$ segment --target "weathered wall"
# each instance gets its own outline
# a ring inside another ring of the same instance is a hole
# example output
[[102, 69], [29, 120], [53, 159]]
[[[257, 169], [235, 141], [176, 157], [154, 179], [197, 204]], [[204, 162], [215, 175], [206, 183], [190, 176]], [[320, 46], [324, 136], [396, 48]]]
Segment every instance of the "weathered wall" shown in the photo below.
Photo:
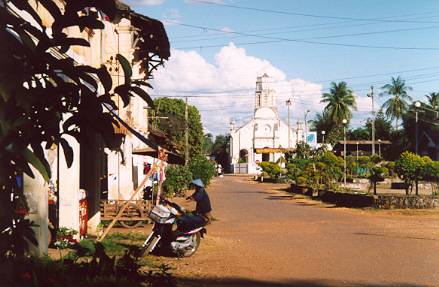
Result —
[[425, 195], [399, 195], [385, 194], [375, 195], [363, 193], [347, 193], [331, 191], [324, 191], [320, 190], [313, 193], [309, 188], [291, 184], [291, 192], [293, 193], [309, 195], [324, 202], [335, 204], [338, 206], [359, 208], [370, 207], [385, 209], [424, 209], [439, 208], [439, 196]]
[[420, 196], [412, 195], [376, 195], [375, 198], [375, 207], [385, 209], [404, 209], [408, 208], [415, 209], [420, 209], [439, 208], [439, 197], [430, 195], [418, 195]]

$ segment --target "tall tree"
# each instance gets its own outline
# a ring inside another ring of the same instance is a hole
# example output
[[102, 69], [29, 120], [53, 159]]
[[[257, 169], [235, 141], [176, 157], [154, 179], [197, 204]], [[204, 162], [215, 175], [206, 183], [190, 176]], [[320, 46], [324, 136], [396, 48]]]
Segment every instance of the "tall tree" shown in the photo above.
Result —
[[324, 110], [324, 114], [328, 116], [330, 120], [336, 124], [337, 126], [341, 126], [342, 120], [347, 118], [348, 122], [352, 117], [352, 110], [356, 110], [356, 103], [354, 95], [352, 90], [348, 87], [346, 82], [343, 81], [338, 83], [332, 82], [329, 93], [323, 93], [321, 102], [326, 103]]
[[[184, 153], [185, 147], [185, 130], [186, 126], [185, 121], [185, 103], [182, 99], [160, 98], [154, 100], [157, 115], [167, 117], [164, 119], [158, 119], [156, 123], [158, 128], [167, 134], [170, 140], [180, 153]], [[188, 104], [188, 114], [189, 158], [202, 154], [203, 142], [203, 138], [204, 136], [200, 113], [196, 107]]]
[[208, 133], [204, 135], [203, 140], [203, 146], [202, 151], [203, 149], [203, 154], [207, 155], [211, 155], [214, 142], [213, 144], [213, 137], [211, 133]]
[[391, 77], [391, 83], [387, 84], [382, 87], [383, 92], [379, 95], [389, 97], [382, 106], [382, 108], [385, 112], [386, 116], [395, 121], [395, 129], [398, 129], [398, 122], [402, 117], [404, 113], [408, 110], [409, 102], [413, 99], [408, 95], [408, 91], [412, 90], [411, 86], [407, 86], [404, 80], [399, 76], [397, 78]]
[[228, 135], [217, 135], [214, 142], [212, 149], [212, 155], [214, 155], [217, 163], [221, 164], [224, 169], [227, 170], [229, 166], [229, 161], [230, 155], [229, 153], [230, 135], [226, 134]]
[[[387, 140], [391, 138], [392, 129], [391, 122], [387, 119], [382, 110], [379, 110], [375, 118], [375, 135], [376, 139], [383, 139]], [[369, 118], [366, 123], [366, 127], [369, 133], [370, 135], [372, 131], [372, 119]]]
[[428, 101], [428, 105], [434, 110], [439, 110], [439, 93], [437, 92], [433, 92], [427, 95], [426, 96]]
[[316, 113], [316, 114], [313, 120], [311, 120], [311, 128], [317, 131], [318, 141], [321, 142], [323, 141], [322, 135], [322, 131], [325, 131], [325, 142], [328, 143], [328, 142], [333, 143], [334, 141], [332, 140], [338, 141], [339, 139], [340, 130], [332, 120], [328, 117], [326, 113]]

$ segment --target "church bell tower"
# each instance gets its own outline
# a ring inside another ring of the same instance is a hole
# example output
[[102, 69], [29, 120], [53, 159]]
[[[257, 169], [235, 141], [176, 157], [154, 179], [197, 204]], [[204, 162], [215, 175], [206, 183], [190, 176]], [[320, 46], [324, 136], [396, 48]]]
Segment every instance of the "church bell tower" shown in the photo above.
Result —
[[255, 98], [255, 110], [263, 107], [267, 107], [276, 109], [276, 99], [275, 92], [271, 85], [272, 85], [272, 83], [270, 77], [265, 73], [261, 76], [257, 77], [256, 85]]

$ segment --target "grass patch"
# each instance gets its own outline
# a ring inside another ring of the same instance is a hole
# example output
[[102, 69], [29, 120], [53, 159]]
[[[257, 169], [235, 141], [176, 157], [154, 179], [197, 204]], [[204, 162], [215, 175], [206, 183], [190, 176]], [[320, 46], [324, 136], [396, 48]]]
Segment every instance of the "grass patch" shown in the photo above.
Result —
[[127, 233], [123, 233], [115, 232], [117, 233], [112, 233], [106, 236], [108, 237], [105, 238], [118, 241], [122, 240], [141, 241], [145, 240], [147, 236], [147, 234], [146, 233], [132, 232]]

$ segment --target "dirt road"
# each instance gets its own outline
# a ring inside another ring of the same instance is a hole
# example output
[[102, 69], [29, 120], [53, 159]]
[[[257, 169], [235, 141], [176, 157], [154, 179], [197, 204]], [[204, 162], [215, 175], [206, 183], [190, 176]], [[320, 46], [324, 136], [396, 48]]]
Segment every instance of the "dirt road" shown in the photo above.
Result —
[[279, 190], [282, 186], [271, 184], [262, 184], [243, 177], [226, 176], [215, 181], [208, 189], [214, 210], [214, 215], [218, 220], [208, 227], [207, 237], [202, 241], [199, 251], [192, 258], [165, 260], [176, 268], [175, 273], [179, 278], [182, 286], [364, 286], [439, 286], [439, 217], [435, 214], [410, 216], [385, 212], [353, 210], [334, 207], [303, 199], [299, 199]]

